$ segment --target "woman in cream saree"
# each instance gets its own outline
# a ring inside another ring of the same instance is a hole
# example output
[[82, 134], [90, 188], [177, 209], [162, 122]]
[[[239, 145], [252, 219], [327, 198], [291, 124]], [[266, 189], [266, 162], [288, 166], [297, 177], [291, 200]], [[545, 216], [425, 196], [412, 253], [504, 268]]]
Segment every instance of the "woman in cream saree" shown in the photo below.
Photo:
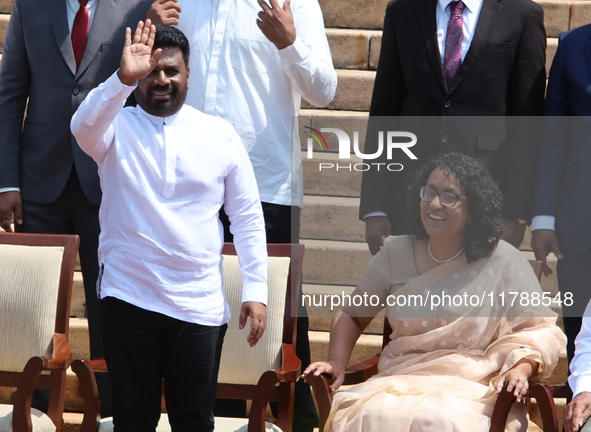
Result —
[[[325, 431], [462, 432], [487, 432], [493, 407], [500, 391], [511, 391], [520, 401], [531, 382], [550, 376], [567, 339], [556, 325], [556, 314], [547, 307], [552, 299], [544, 296], [530, 265], [518, 250], [500, 239], [503, 228], [501, 213], [502, 198], [497, 186], [484, 168], [472, 158], [458, 153], [440, 155], [423, 166], [414, 177], [408, 191], [407, 221], [411, 235], [387, 238], [380, 251], [370, 263], [353, 295], [366, 300], [359, 306], [346, 305], [333, 319], [328, 360], [311, 364], [303, 373], [304, 379], [308, 374], [332, 373], [335, 379], [332, 386], [334, 390], [343, 382], [344, 372], [357, 338], [375, 315], [384, 308], [393, 331], [378, 363], [378, 374], [366, 382], [335, 394]], [[514, 404], [506, 427], [506, 431], [526, 431], [529, 425], [524, 404]]]
[[[488, 431], [492, 412], [497, 397], [494, 387], [499, 377], [524, 357], [539, 363], [536, 379], [548, 377], [553, 371], [566, 339], [555, 323], [557, 315], [544, 306], [526, 306], [526, 299], [541, 298], [539, 284], [527, 260], [513, 247], [501, 241], [491, 257], [468, 264], [462, 256], [418, 276], [412, 254], [413, 240], [409, 236], [388, 238], [381, 251], [370, 264], [359, 286], [362, 292], [380, 297], [386, 305], [388, 295], [393, 299], [411, 298], [413, 294], [426, 299], [431, 295], [461, 296], [463, 304], [458, 307], [439, 307], [430, 312], [431, 307], [393, 306], [386, 312], [393, 330], [391, 341], [382, 353], [378, 367], [379, 373], [366, 382], [335, 394], [331, 414], [327, 423], [326, 431], [408, 431], [417, 432]], [[514, 404], [507, 426], [507, 431], [525, 431], [528, 425], [525, 404]], [[483, 305], [470, 306], [469, 300], [474, 295], [479, 299], [484, 298]], [[511, 292], [520, 292], [511, 306]], [[504, 292], [504, 306], [500, 303]], [[468, 299], [466, 308], [463, 298]]]

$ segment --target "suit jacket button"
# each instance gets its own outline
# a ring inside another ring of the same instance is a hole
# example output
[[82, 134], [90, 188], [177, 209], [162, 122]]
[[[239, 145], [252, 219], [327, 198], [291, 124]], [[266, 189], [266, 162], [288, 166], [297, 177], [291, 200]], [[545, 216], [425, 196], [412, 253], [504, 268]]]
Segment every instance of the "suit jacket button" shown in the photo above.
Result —
[[80, 93], [80, 91], [78, 87], [75, 87], [72, 91], [73, 95], [76, 96]]
[[442, 135], [441, 138], [441, 142], [446, 143], [448, 140], [448, 136], [446, 135]]
[[446, 108], [450, 108], [451, 106], [451, 101], [447, 100], [449, 101], [445, 101], [444, 106]]

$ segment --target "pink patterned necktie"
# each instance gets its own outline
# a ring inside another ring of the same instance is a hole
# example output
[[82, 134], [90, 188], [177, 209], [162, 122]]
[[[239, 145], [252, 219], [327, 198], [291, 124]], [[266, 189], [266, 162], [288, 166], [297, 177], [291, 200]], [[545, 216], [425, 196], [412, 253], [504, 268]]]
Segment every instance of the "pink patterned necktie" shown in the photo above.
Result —
[[85, 50], [87, 40], [89, 23], [89, 12], [86, 6], [88, 0], [79, 0], [80, 7], [75, 17], [71, 34], [72, 45], [74, 53], [77, 68], [79, 67]]
[[462, 62], [462, 49], [463, 33], [462, 12], [465, 6], [462, 1], [454, 1], [450, 3], [450, 18], [448, 23], [447, 32], [445, 43], [444, 64], [444, 74], [448, 85], [448, 87], [455, 76]]

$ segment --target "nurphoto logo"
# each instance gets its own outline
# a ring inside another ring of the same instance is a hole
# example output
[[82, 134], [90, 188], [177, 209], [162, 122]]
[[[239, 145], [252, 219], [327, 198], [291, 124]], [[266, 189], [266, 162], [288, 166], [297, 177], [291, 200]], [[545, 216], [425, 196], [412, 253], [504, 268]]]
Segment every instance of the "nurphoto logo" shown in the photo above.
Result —
[[[416, 135], [410, 132], [398, 131], [378, 131], [378, 148], [376, 152], [371, 154], [366, 154], [361, 151], [359, 147], [359, 131], [353, 131], [353, 151], [356, 156], [365, 161], [377, 159], [382, 156], [385, 147], [388, 162], [372, 163], [365, 162], [344, 164], [325, 162], [319, 163], [319, 171], [331, 169], [350, 171], [366, 171], [384, 168], [390, 171], [400, 171], [404, 168], [401, 163], [391, 162], [393, 157], [394, 149], [399, 149], [410, 159], [416, 160], [418, 158], [408, 149], [417, 143], [417, 139]], [[341, 129], [335, 128], [322, 128], [318, 130], [308, 126], [302, 126], [305, 128], [304, 132], [308, 135], [307, 144], [307, 159], [313, 159], [313, 152], [314, 142], [316, 142], [320, 150], [328, 150], [328, 142], [322, 133], [333, 133], [337, 136], [338, 142], [338, 155], [339, 159], [351, 160], [351, 141], [349, 135]], [[384, 145], [384, 133], [386, 136], [386, 142]], [[409, 140], [400, 140], [405, 138]]]

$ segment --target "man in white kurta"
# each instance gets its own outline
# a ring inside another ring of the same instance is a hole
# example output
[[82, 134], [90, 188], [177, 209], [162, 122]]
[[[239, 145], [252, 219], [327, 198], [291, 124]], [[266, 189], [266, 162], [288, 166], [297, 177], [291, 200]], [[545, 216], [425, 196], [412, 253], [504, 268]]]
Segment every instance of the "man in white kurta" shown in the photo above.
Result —
[[[247, 150], [255, 172], [263, 209], [268, 243], [299, 243], [300, 211], [303, 204], [303, 171], [297, 118], [302, 97], [316, 107], [323, 107], [330, 103], [335, 95], [337, 80], [325, 31], [322, 13], [318, 0], [162, 0], [153, 3], [147, 15], [167, 24], [175, 25], [188, 36], [192, 49], [190, 59], [191, 75], [186, 103], [202, 111], [227, 120], [234, 126]], [[311, 432], [318, 421], [309, 386], [300, 380], [296, 385], [293, 429], [299, 432]], [[305, 309], [301, 304], [297, 326], [297, 353], [304, 369], [310, 361], [308, 322]], [[244, 409], [230, 408], [224, 399], [224, 406], [215, 406], [219, 415], [244, 414]], [[227, 221], [224, 220], [226, 241], [232, 241]]]
[[[247, 340], [254, 346], [262, 334], [266, 323], [267, 275], [266, 246], [263, 217], [254, 173], [245, 148], [233, 127], [224, 120], [206, 115], [184, 104], [187, 88], [189, 47], [185, 36], [177, 29], [162, 25], [157, 30], [147, 22], [145, 27], [140, 21], [133, 38], [129, 29], [119, 71], [90, 93], [72, 119], [72, 130], [83, 150], [98, 163], [103, 197], [100, 212], [101, 232], [99, 246], [100, 274], [97, 290], [102, 302], [106, 359], [113, 382], [113, 411], [116, 430], [153, 430], [160, 414], [161, 380], [165, 380], [167, 407], [171, 424], [175, 430], [213, 430], [213, 410], [221, 346], [230, 312], [224, 297], [221, 269], [223, 235], [218, 213], [223, 204], [233, 224], [244, 284], [241, 327], [250, 315], [251, 327]], [[134, 89], [139, 106], [123, 108], [124, 102]]]

